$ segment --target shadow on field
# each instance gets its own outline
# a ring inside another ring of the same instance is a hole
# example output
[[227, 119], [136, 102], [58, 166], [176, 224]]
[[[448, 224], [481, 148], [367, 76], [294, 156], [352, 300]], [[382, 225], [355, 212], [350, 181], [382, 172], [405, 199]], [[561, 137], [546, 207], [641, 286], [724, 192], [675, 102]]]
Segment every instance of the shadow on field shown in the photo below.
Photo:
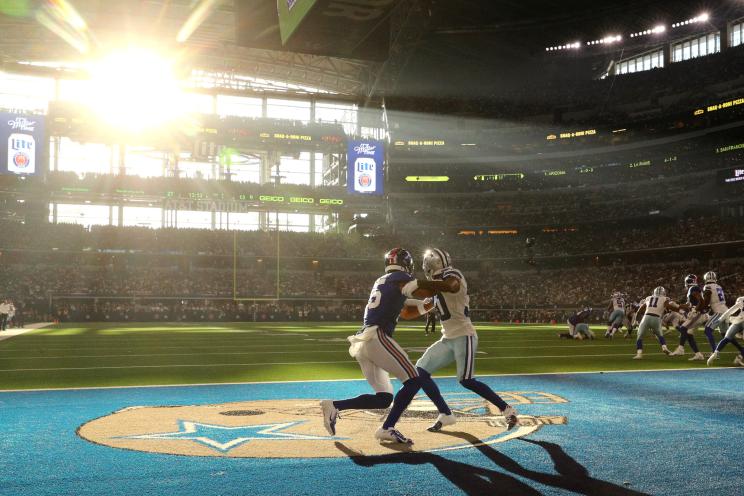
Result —
[[517, 476], [545, 485], [563, 489], [581, 494], [596, 496], [635, 496], [647, 494], [591, 477], [587, 469], [570, 456], [557, 444], [543, 441], [523, 439], [521, 441], [542, 447], [550, 456], [557, 474], [541, 472], [525, 468], [514, 460], [500, 453], [489, 445], [483, 445], [481, 440], [469, 434], [460, 432], [442, 432], [442, 434], [459, 438], [471, 444], [495, 465], [508, 473], [455, 461], [433, 453], [414, 452], [377, 456], [363, 456], [339, 442], [335, 443], [337, 448], [349, 457], [355, 464], [365, 467], [392, 464], [418, 465], [431, 464], [454, 485], [467, 494], [474, 495], [486, 494], [519, 495], [541, 495], [540, 491], [518, 479]]

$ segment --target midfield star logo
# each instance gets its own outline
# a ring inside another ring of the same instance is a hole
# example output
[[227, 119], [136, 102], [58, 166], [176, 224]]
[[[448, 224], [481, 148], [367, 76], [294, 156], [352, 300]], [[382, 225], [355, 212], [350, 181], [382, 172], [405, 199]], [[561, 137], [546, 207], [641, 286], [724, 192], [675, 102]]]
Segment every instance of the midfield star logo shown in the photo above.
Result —
[[[378, 443], [372, 435], [388, 412], [380, 410], [358, 410], [344, 411], [339, 419], [336, 436], [329, 436], [323, 426], [318, 400], [270, 400], [194, 406], [131, 407], [91, 421], [79, 427], [77, 433], [80, 437], [96, 444], [128, 450], [189, 456], [249, 458], [317, 458], [344, 457], [353, 452], [370, 456], [400, 453], [400, 448]], [[545, 426], [568, 424], [567, 417], [558, 415], [526, 415], [530, 404], [557, 405], [568, 403], [564, 398], [545, 392], [499, 392], [506, 401], [524, 413], [519, 415], [520, 425], [511, 431], [506, 431], [506, 423], [500, 412], [481, 398], [467, 391], [444, 395], [458, 420], [457, 424], [444, 430], [468, 433], [472, 439], [466, 442], [460, 437], [425, 431], [437, 416], [437, 411], [426, 396], [417, 396], [397, 426], [415, 441], [411, 451], [432, 452], [471, 449], [477, 446], [507, 442], [533, 433]]]

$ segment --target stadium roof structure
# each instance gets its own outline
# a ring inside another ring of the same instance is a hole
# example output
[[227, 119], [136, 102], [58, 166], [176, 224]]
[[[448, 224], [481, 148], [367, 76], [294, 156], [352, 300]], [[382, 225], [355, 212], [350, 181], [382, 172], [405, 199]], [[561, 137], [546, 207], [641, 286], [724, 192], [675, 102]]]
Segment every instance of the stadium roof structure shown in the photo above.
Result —
[[[125, 41], [170, 43], [170, 48], [188, 52], [187, 61], [192, 68], [210, 72], [215, 76], [215, 84], [232, 90], [241, 87], [240, 77], [247, 75], [266, 80], [281, 81], [302, 87], [313, 88], [340, 95], [357, 96], [364, 95], [371, 80], [375, 64], [363, 61], [241, 47], [236, 44], [235, 12], [232, 1], [201, 2], [212, 6], [208, 16], [199, 23], [184, 43], [177, 44], [176, 36], [189, 18], [194, 2], [187, 0], [119, 0], [108, 2], [93, 0], [73, 0], [74, 7], [86, 24], [86, 32], [97, 45]], [[63, 42], [56, 26], [50, 29], [38, 21], [38, 11], [25, 12], [0, 12], [0, 68], [18, 70], [18, 62], [73, 62], [81, 58], [81, 53], [69, 43]], [[63, 38], [71, 33], [61, 33]]]
[[[587, 58], [629, 45], [627, 37], [615, 47], [587, 47], [584, 42], [614, 33], [641, 31], [662, 22], [668, 27], [687, 16], [709, 11], [713, 22], [741, 12], [744, 5], [738, 0], [703, 3], [698, 0], [567, 0], [561, 2], [547, 2], [543, 0], [457, 0], [391, 0], [389, 58], [382, 63], [352, 59], [241, 47], [236, 32], [237, 3], [245, 0], [203, 0], [198, 3], [191, 0], [121, 0], [106, 2], [95, 0], [74, 0], [70, 3], [84, 21], [87, 32], [95, 45], [130, 39], [170, 43], [173, 48], [186, 52], [189, 66], [213, 75], [214, 86], [234, 90], [246, 87], [246, 76], [296, 85], [293, 90], [300, 93], [314, 89], [355, 98], [369, 98], [392, 94], [415, 95], [428, 90], [437, 95], [474, 91], [468, 82], [492, 82], [496, 91], [500, 85], [518, 85], [527, 78], [540, 75], [540, 65], [545, 63], [545, 47], [581, 41], [581, 57]], [[0, 69], [19, 69], [15, 64], [24, 61], [63, 62], [80, 59], [80, 52], [61, 40], [70, 34], [41, 21], [37, 12], [9, 12], [0, 12]], [[195, 5], [205, 5], [209, 13], [199, 20], [185, 42], [176, 44], [177, 35], [196, 9]]]

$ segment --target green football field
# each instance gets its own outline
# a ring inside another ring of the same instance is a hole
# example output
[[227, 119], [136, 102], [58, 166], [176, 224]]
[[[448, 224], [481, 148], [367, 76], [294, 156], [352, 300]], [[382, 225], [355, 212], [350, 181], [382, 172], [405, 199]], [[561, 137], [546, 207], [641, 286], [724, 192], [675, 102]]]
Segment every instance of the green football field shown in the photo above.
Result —
[[[35, 330], [0, 342], [0, 390], [108, 386], [194, 384], [325, 379], [360, 379], [361, 375], [358, 365], [348, 354], [348, 344], [345, 338], [360, 327], [355, 323], [253, 323], [197, 324], [160, 323], [140, 324], [99, 323], [95, 324], [63, 324]], [[559, 372], [689, 368], [706, 368], [705, 362], [687, 362], [690, 354], [680, 357], [665, 357], [654, 339], [646, 340], [644, 360], [632, 360], [635, 351], [634, 340], [619, 338], [612, 340], [575, 341], [557, 339], [556, 332], [565, 332], [565, 326], [479, 324], [478, 328], [480, 337], [476, 371], [477, 375]], [[394, 337], [405, 348], [414, 362], [439, 335], [424, 336], [422, 323], [400, 325]], [[735, 355], [732, 346], [716, 365], [729, 366]], [[677, 343], [676, 332], [667, 336], [671, 350]], [[455, 375], [453, 366], [440, 371], [435, 375]], [[596, 326], [595, 331], [600, 337], [605, 329]], [[702, 350], [707, 351], [707, 343], [702, 342]]]

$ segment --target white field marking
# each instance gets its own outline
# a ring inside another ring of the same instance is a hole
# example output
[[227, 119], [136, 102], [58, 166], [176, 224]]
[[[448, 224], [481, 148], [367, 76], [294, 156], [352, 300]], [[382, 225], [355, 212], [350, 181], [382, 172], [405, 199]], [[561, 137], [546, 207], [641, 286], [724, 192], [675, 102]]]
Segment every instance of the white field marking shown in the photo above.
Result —
[[194, 353], [175, 353], [153, 354], [126, 354], [104, 355], [76, 355], [54, 356], [36, 356], [4, 357], [0, 356], [0, 360], [25, 360], [48, 359], [54, 359], [107, 358], [151, 357], [184, 356], [226, 355], [283, 354], [293, 354], [302, 353], [306, 354], [321, 353], [346, 353], [345, 349], [337, 350], [321, 350], [309, 351], [305, 350], [291, 351], [269, 351], [247, 352], [216, 352]]
[[[332, 350], [309, 350], [287, 351], [266, 351], [244, 352], [211, 352], [189, 353], [166, 353], [132, 354], [88, 355], [38, 356], [12, 356], [0, 355], [0, 360], [18, 360], [51, 359], [108, 358], [151, 357], [184, 356], [225, 355], [281, 354], [288, 354], [303, 353], [307, 354], [322, 353], [341, 353], [346, 352], [347, 342], [343, 348]], [[583, 345], [572, 346], [532, 346], [528, 349], [548, 348], [550, 349], [557, 348], [570, 348], [575, 349], [579, 346], [583, 347], [622, 348], [630, 349], [629, 343], [622, 345]], [[412, 347], [408, 346], [403, 348], [412, 353], [423, 353], [426, 347]], [[480, 347], [478, 348], [497, 349], [525, 349], [525, 346], [496, 347]], [[80, 350], [85, 348], [67, 348], [64, 350]], [[236, 346], [222, 346], [222, 348], [229, 348], [234, 349]], [[204, 349], [221, 348], [219, 347], [204, 347]], [[583, 356], [573, 354], [570, 356]], [[26, 350], [29, 351], [39, 351], [37, 350]], [[182, 348], [180, 347], [170, 347], [173, 348]], [[479, 349], [479, 353], [483, 350]]]
[[[321, 361], [287, 362], [224, 363], [216, 364], [179, 364], [157, 365], [134, 365], [112, 366], [80, 367], [31, 368], [4, 369], [0, 369], [0, 372], [21, 372], [44, 371], [81, 370], [133, 369], [170, 368], [195, 368], [218, 367], [247, 367], [262, 366], [285, 365], [295, 365], [357, 363], [355, 360], [342, 360], [340, 361]], [[616, 354], [551, 355], [542, 356], [478, 357], [477, 361], [492, 360], [525, 359], [560, 358], [593, 357], [610, 357], [625, 356], [630, 359], [635, 355], [631, 353]], [[664, 353], [644, 353], [644, 356], [664, 355]], [[736, 352], [723, 352], [722, 355], [727, 354], [733, 354]]]
[[[305, 353], [309, 354], [318, 353], [336, 353], [343, 352], [349, 347], [348, 343], [339, 343], [322, 343], [324, 348], [331, 347], [326, 345], [336, 346], [336, 349], [314, 349], [299, 351], [268, 351], [262, 350], [251, 353], [250, 351], [232, 352], [205, 351], [197, 353], [163, 353], [139, 354], [89, 355], [41, 356], [19, 356], [15, 353], [39, 352], [41, 350], [48, 351], [81, 351], [85, 350], [102, 351], [108, 351], [113, 347], [44, 348], [16, 349], [5, 349], [0, 355], [0, 360], [41, 359], [90, 358], [140, 357], [175, 356], [221, 355], [280, 354]], [[631, 349], [631, 343], [624, 344], [586, 345], [578, 344], [574, 346], [570, 345], [542, 346], [523, 345], [519, 346], [479, 345], [479, 352], [488, 350], [493, 351], [512, 349], [544, 349], [567, 348], [573, 349], [584, 348], [618, 348]], [[153, 350], [195, 348], [202, 350], [236, 349], [271, 348], [297, 348], [299, 345], [246, 345], [242, 346], [230, 345], [202, 346], [189, 347], [181, 346], [163, 346], [149, 347]], [[428, 348], [425, 346], [410, 346], [400, 343], [405, 349], [418, 348]], [[410, 353], [420, 353], [414, 350]], [[133, 351], [140, 351], [136, 347]]]
[[27, 326], [23, 328], [17, 329], [9, 329], [0, 332], [0, 341], [1, 341], [24, 334], [30, 331], [45, 327], [53, 324], [51, 323], [35, 323]]
[[[345, 379], [324, 379], [302, 380], [270, 381], [229, 382], [181, 384], [143, 385], [113, 386], [97, 386], [54, 388], [20, 389], [12, 389], [0, 390], [1, 393], [48, 392], [64, 391], [126, 389], [149, 388], [207, 387], [276, 384], [296, 384], [319, 383], [350, 382], [366, 382], [365, 378], [349, 378]], [[735, 370], [737, 367], [721, 366], [719, 367], [693, 368], [643, 369], [592, 371], [558, 372], [514, 373], [490, 374], [478, 374], [477, 377], [521, 377], [568, 375], [609, 374], [632, 373], [676, 372], [697, 371]], [[441, 379], [458, 378], [454, 375], [436, 375], [432, 377]]]
[[[261, 348], [274, 348], [306, 346], [348, 346], [348, 343], [337, 341], [324, 342], [320, 341], [307, 342], [303, 341], [293, 344], [284, 343], [280, 344], [254, 344], [244, 341], [244, 345], [238, 347]], [[54, 347], [48, 348], [41, 346], [30, 348], [0, 348], [1, 352], [36, 352], [40, 349], [51, 351], [71, 351], [108, 349], [113, 346], [99, 345], [101, 346], [69, 347]], [[510, 341], [523, 344], [519, 346], [498, 346], [505, 340], [479, 340], [479, 347], [492, 346], [507, 349], [512, 349], [528, 348], [529, 343], [548, 341], [549, 342], [558, 342], [556, 338], [549, 339], [522, 339]], [[629, 342], [615, 345], [608, 344], [602, 345], [592, 345], [586, 344], [543, 346], [547, 348], [557, 348], [564, 347], [569, 348], [582, 347], [596, 347], [629, 346], [634, 343]], [[202, 349], [236, 348], [237, 344], [228, 345], [218, 345], [206, 346], [198, 345], [192, 346]], [[165, 346], [151, 346], [152, 349], [182, 349], [187, 346]], [[421, 342], [403, 343], [397, 341], [400, 345], [421, 346]], [[158, 342], [174, 342], [170, 339], [159, 339]], [[141, 345], [132, 340], [127, 340], [127, 344], [134, 344]], [[184, 343], [192, 343], [197, 340], [188, 340]], [[212, 343], [216, 340], [205, 340]]]

